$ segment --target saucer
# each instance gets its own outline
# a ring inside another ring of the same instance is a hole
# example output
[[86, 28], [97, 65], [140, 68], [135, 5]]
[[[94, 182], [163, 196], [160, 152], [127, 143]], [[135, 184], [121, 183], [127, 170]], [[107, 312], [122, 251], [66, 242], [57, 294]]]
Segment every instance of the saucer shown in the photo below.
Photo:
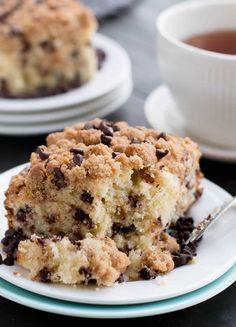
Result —
[[[161, 130], [171, 134], [178, 135], [183, 137], [190, 136], [186, 131], [184, 122], [181, 116], [178, 112], [172, 96], [167, 86], [161, 85], [152, 92], [148, 97], [145, 103], [144, 109], [146, 118], [149, 123], [153, 128]], [[226, 149], [209, 144], [205, 144], [193, 137], [190, 137], [198, 143], [203, 155], [205, 158], [214, 159], [221, 161], [230, 162], [236, 162], [236, 149]]]

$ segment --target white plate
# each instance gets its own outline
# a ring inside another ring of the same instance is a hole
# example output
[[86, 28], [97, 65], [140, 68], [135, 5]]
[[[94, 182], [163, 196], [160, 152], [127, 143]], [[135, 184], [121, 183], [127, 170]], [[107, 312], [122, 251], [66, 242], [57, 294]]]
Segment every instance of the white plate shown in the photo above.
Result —
[[236, 162], [236, 149], [218, 147], [210, 144], [205, 144], [200, 141], [202, 140], [197, 140], [186, 131], [183, 119], [179, 114], [177, 110], [173, 99], [167, 86], [163, 85], [155, 89], [148, 97], [145, 103], [145, 107], [144, 107], [146, 119], [153, 128], [162, 130], [169, 133], [182, 136], [182, 137], [189, 136], [198, 143], [204, 157], [211, 159], [216, 159], [221, 161], [232, 162]]
[[11, 114], [4, 113], [0, 113], [0, 124], [5, 126], [9, 125], [11, 126], [15, 125], [18, 126], [22, 125], [26, 126], [33, 125], [41, 125], [44, 123], [55, 123], [59, 120], [67, 120], [70, 118], [82, 116], [86, 116], [90, 113], [100, 109], [108, 105], [113, 102], [128, 88], [130, 88], [131, 83], [131, 76], [129, 76], [114, 90], [105, 95], [94, 100], [82, 104], [64, 108], [58, 108], [58, 110], [42, 112], [36, 112], [26, 113], [25, 112], [19, 113], [9, 113]]
[[[161, 286], [156, 280], [131, 282], [120, 284], [110, 288], [101, 288], [97, 291], [92, 287], [69, 287], [61, 285], [46, 284], [29, 280], [25, 276], [25, 271], [16, 266], [10, 267], [4, 265], [0, 266], [0, 277], [15, 285], [39, 294], [54, 298], [75, 302], [95, 304], [101, 304], [114, 305], [143, 303], [162, 300], [182, 295], [202, 287], [215, 280], [226, 272], [236, 261], [236, 241], [235, 232], [236, 228], [235, 209], [232, 209], [207, 232], [198, 249], [198, 261], [194, 264], [185, 266], [174, 270], [165, 277], [165, 283]], [[208, 180], [204, 180], [203, 185], [205, 189], [203, 196], [194, 206], [189, 214], [198, 222], [205, 217], [216, 207], [232, 197], [228, 193]], [[4, 194], [11, 177], [19, 172], [25, 166], [23, 165], [6, 172], [0, 176], [0, 183], [1, 187], [0, 198], [0, 211], [1, 217], [4, 217], [5, 211], [3, 206]], [[6, 228], [6, 220], [2, 219], [0, 229], [2, 236]], [[22, 276], [16, 278], [13, 274], [14, 271], [22, 271]]]
[[234, 283], [236, 279], [236, 264], [233, 267], [218, 279], [202, 288], [184, 295], [170, 299], [142, 304], [130, 305], [109, 306], [105, 305], [91, 305], [59, 300], [54, 299], [36, 294], [15, 286], [1, 279], [0, 280], [0, 295], [12, 301], [25, 306], [44, 311], [67, 316], [106, 319], [136, 318], [141, 317], [158, 315], [172, 312], [184, 309], [205, 301], [213, 297], [221, 292]]
[[127, 101], [131, 94], [133, 86], [132, 83], [128, 83], [116, 98], [111, 102], [106, 105], [99, 108], [95, 108], [95, 110], [87, 115], [76, 115], [67, 119], [60, 120], [55, 122], [41, 123], [36, 122], [35, 124], [23, 125], [12, 125], [4, 123], [5, 124], [0, 124], [0, 134], [7, 135], [35, 135], [47, 133], [60, 130], [67, 126], [72, 125], [76, 123], [93, 119], [99, 117], [103, 117], [113, 112], [118, 109]]
[[131, 67], [130, 60], [126, 52], [119, 44], [107, 37], [97, 33], [94, 37], [94, 44], [97, 48], [101, 48], [106, 54], [106, 59], [101, 70], [97, 72], [97, 73], [93, 79], [84, 85], [78, 88], [62, 94], [43, 98], [31, 99], [0, 99], [0, 112], [29, 112], [49, 110], [70, 106], [88, 101], [90, 101], [108, 93], [115, 89], [127, 76], [127, 72], [131, 72]]

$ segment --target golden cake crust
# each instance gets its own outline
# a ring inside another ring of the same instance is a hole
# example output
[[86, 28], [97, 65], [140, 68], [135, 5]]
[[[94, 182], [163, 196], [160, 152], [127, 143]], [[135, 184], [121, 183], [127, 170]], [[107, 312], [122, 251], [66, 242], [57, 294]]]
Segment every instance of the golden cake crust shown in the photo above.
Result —
[[[20, 33], [24, 33], [24, 37], [32, 42], [36, 42], [41, 39], [43, 41], [45, 36], [47, 37], [51, 27], [51, 32], [55, 35], [56, 31], [59, 36], [62, 31], [64, 34], [70, 32], [76, 32], [81, 36], [81, 40], [85, 41], [89, 41], [90, 34], [88, 32], [96, 27], [96, 21], [91, 11], [79, 2], [70, 0], [20, 0], [7, 0], [1, 1], [0, 8], [1, 9], [0, 16], [0, 34], [13, 36]], [[9, 39], [9, 43], [2, 44], [3, 47], [14, 46], [13, 50], [18, 50], [16, 43], [12, 42], [10, 37]], [[54, 24], [57, 28], [57, 30], [53, 29]]]
[[[124, 168], [139, 169], [143, 169], [143, 173], [146, 178], [151, 180], [161, 169], [167, 169], [172, 173], [177, 174], [183, 183], [184, 182], [187, 168], [186, 160], [190, 159], [186, 156], [191, 154], [192, 164], [198, 166], [200, 154], [197, 144], [192, 141], [188, 138], [183, 139], [179, 137], [164, 134], [158, 131], [141, 127], [131, 127], [125, 122], [119, 122], [114, 125], [115, 132], [113, 129], [113, 137], [106, 136], [101, 129], [85, 129], [87, 124], [81, 123], [65, 129], [63, 132], [50, 134], [47, 139], [47, 146], [41, 146], [40, 148], [48, 157], [42, 159], [38, 153], [32, 153], [31, 158], [31, 165], [27, 175], [26, 182], [29, 188], [35, 191], [33, 196], [37, 197], [37, 189], [41, 190], [41, 184], [44, 179], [48, 177], [53, 178], [53, 173], [56, 169], [60, 169], [64, 177], [64, 184], [72, 186], [81, 185], [89, 180], [99, 179], [111, 177], [115, 173]], [[98, 127], [108, 124], [104, 120], [97, 119], [88, 124]], [[80, 156], [82, 161], [80, 165], [74, 163], [74, 157], [76, 157], [76, 150], [82, 150], [83, 154]], [[101, 138], [103, 135], [112, 141], [109, 145], [103, 144]], [[15, 189], [15, 184], [19, 184], [18, 179], [23, 177], [17, 177], [13, 181], [12, 187]], [[199, 170], [197, 173], [200, 181], [202, 175]]]

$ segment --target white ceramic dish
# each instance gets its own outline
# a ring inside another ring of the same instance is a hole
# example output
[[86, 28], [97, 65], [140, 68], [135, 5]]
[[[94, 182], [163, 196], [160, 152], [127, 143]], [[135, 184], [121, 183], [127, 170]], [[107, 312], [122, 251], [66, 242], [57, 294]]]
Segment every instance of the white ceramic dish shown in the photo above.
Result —
[[131, 76], [128, 76], [116, 89], [103, 96], [91, 101], [77, 105], [65, 108], [58, 108], [58, 110], [39, 112], [31, 112], [26, 114], [25, 112], [19, 113], [9, 113], [11, 114], [4, 113], [0, 113], [0, 125], [14, 125], [18, 126], [22, 125], [26, 126], [33, 125], [37, 125], [50, 122], [54, 124], [59, 120], [67, 120], [74, 117], [85, 116], [108, 105], [114, 101], [132, 84], [131, 80]]
[[[117, 285], [111, 288], [101, 288], [97, 290], [93, 287], [68, 287], [61, 285], [46, 284], [38, 282], [34, 282], [26, 278], [26, 272], [18, 267], [0, 266], [0, 277], [15, 285], [39, 294], [54, 298], [75, 302], [96, 304], [119, 305], [151, 302], [170, 298], [182, 295], [200, 288], [214, 281], [222, 275], [236, 263], [236, 254], [235, 250], [236, 246], [235, 230], [236, 228], [235, 209], [232, 209], [207, 232], [198, 249], [198, 258], [195, 264], [189, 265], [176, 269], [159, 281], [160, 280], [130, 282]], [[196, 223], [205, 217], [216, 207], [232, 197], [228, 193], [210, 181], [204, 180], [203, 185], [205, 189], [203, 196], [194, 206], [189, 214], [194, 217]], [[8, 186], [11, 177], [19, 172], [26, 165], [22, 165], [4, 173], [0, 177], [0, 211], [1, 217], [4, 217], [5, 211], [3, 205], [4, 193]], [[0, 229], [2, 237], [6, 227], [6, 220], [2, 219]], [[20, 271], [22, 275], [19, 278], [12, 274], [15, 271]]]
[[236, 56], [203, 50], [185, 43], [182, 41], [195, 35], [209, 32], [213, 32], [221, 30], [236, 30], [236, 0], [195, 0], [193, 1], [185, 1], [169, 8], [159, 15], [157, 21], [158, 43], [158, 57], [161, 74], [165, 82], [171, 90], [179, 111], [186, 122], [186, 127], [189, 132], [204, 143], [210, 143], [215, 147], [231, 147], [235, 150], [236, 144], [235, 138], [236, 112], [235, 104], [236, 102], [236, 94], [235, 90], [236, 80]]
[[110, 92], [123, 82], [127, 76], [127, 72], [131, 72], [131, 67], [130, 60], [126, 52], [119, 44], [107, 37], [97, 33], [94, 38], [94, 45], [97, 47], [102, 49], [106, 54], [106, 59], [102, 68], [93, 79], [81, 87], [59, 95], [42, 98], [32, 99], [0, 99], [0, 112], [26, 112], [24, 113], [33, 112], [44, 111], [81, 104], [81, 103], [93, 100]]
[[223, 291], [235, 282], [236, 278], [236, 265], [235, 265], [222, 276], [213, 282], [193, 292], [167, 300], [160, 301], [143, 304], [113, 306], [95, 305], [76, 303], [65, 301], [59, 301], [51, 298], [26, 291], [7, 282], [0, 278], [0, 295], [11, 301], [36, 309], [67, 316], [92, 318], [109, 319], [134, 318], [158, 315], [184, 309], [205, 301], [213, 297]]
[[0, 280], [0, 295], [12, 301], [35, 309], [67, 316], [106, 319], [134, 318], [157, 315], [176, 311], [184, 309], [205, 301], [213, 297], [223, 291], [235, 282], [236, 278], [236, 265], [215, 281], [193, 292], [177, 297], [166, 300], [143, 304], [114, 306], [92, 305], [57, 300], [30, 292], [15, 286], [1, 279]]
[[0, 134], [7, 135], [35, 135], [47, 133], [60, 130], [67, 126], [72, 125], [79, 122], [93, 119], [99, 117], [103, 117], [113, 112], [118, 109], [127, 101], [131, 94], [133, 86], [131, 82], [124, 86], [124, 87], [118, 96], [111, 102], [99, 108], [96, 107], [94, 111], [91, 112], [87, 115], [76, 115], [67, 119], [63, 119], [58, 121], [53, 122], [39, 123], [36, 120], [35, 124], [25, 125], [14, 125], [3, 123], [5, 124], [0, 124]]
[[144, 109], [146, 118], [149, 123], [153, 128], [161, 130], [171, 134], [178, 135], [184, 137], [189, 136], [198, 143], [204, 157], [211, 159], [214, 159], [227, 162], [236, 162], [236, 149], [213, 146], [212, 144], [205, 144], [192, 135], [186, 130], [184, 122], [177, 109], [173, 98], [167, 86], [163, 85], [155, 89], [148, 97], [145, 103]]

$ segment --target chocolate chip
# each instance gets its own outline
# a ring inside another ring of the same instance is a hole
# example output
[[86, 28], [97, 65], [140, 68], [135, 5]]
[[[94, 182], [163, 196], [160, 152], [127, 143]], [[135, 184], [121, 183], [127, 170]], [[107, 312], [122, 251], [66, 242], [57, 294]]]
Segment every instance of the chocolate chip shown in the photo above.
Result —
[[128, 198], [131, 206], [132, 208], [136, 208], [139, 201], [139, 197], [136, 195], [130, 195]]
[[51, 280], [51, 272], [47, 269], [49, 268], [45, 267], [39, 271], [39, 278], [41, 282], [46, 283], [50, 282]]
[[21, 222], [25, 222], [27, 218], [31, 213], [32, 215], [32, 211], [30, 207], [26, 205], [24, 208], [19, 209], [16, 215], [16, 220], [20, 221]]
[[136, 229], [134, 224], [132, 224], [128, 226], [124, 226], [119, 223], [113, 223], [112, 228], [113, 233], [120, 233], [127, 234], [131, 232], [134, 232]]
[[83, 129], [85, 130], [94, 129], [94, 125], [90, 122], [86, 122], [88, 123], [85, 123]]
[[173, 255], [172, 253], [172, 258], [174, 262], [175, 266], [175, 267], [179, 267], [185, 265], [191, 260], [193, 256], [188, 254], [180, 253], [174, 253]]
[[45, 41], [41, 41], [39, 44], [39, 46], [45, 50], [46, 51], [54, 51], [55, 49], [55, 47], [53, 41], [49, 40], [43, 40]]
[[191, 225], [192, 227], [194, 225], [194, 221], [192, 217], [182, 217], [179, 219], [179, 223], [181, 220], [182, 223]]
[[109, 136], [113, 136], [113, 129], [110, 123], [106, 121], [101, 121], [100, 126], [99, 124], [99, 129], [105, 134], [103, 135]]
[[112, 228], [113, 233], [117, 233], [121, 232], [122, 227], [120, 223], [113, 223]]
[[186, 242], [189, 238], [194, 228], [194, 222], [192, 218], [190, 217], [180, 217], [177, 221], [175, 225], [173, 225], [169, 228], [167, 232], [173, 237], [176, 238], [176, 239], [180, 246], [180, 251], [172, 254], [172, 257], [175, 264], [175, 267], [179, 267], [187, 264], [193, 257], [197, 255], [197, 247], [199, 242], [193, 243], [188, 243], [186, 246]]
[[54, 177], [53, 178], [51, 181], [57, 188], [58, 190], [67, 186], [66, 182], [65, 181], [64, 175], [60, 169], [61, 168], [55, 168], [53, 172]]
[[73, 158], [73, 161], [75, 165], [80, 166], [81, 166], [82, 163], [84, 158], [83, 157], [81, 154], [75, 154]]
[[168, 141], [168, 138], [166, 133], [165, 132], [161, 132], [158, 136], [157, 139], [160, 139], [161, 138], [165, 140], [166, 141]]
[[14, 259], [13, 255], [7, 255], [7, 257], [3, 260], [3, 264], [9, 266], [13, 266], [14, 264]]
[[71, 147], [70, 152], [75, 154], [79, 154], [83, 156], [84, 154], [84, 150], [80, 148], [72, 148]]
[[122, 283], [126, 280], [124, 280], [124, 275], [122, 272], [116, 281], [116, 282], [121, 283]]
[[89, 285], [95, 285], [97, 282], [97, 280], [93, 278], [94, 279], [89, 279], [88, 282]]
[[4, 264], [3, 263], [2, 255], [0, 253], [0, 265]]
[[182, 263], [182, 259], [181, 258], [180, 253], [173, 253], [172, 256], [172, 258], [174, 262], [175, 267], [179, 267], [183, 265]]
[[27, 215], [25, 211], [23, 210], [25, 209], [20, 209], [17, 214], [16, 217], [17, 220], [21, 222], [24, 222], [26, 219]]
[[132, 144], [141, 144], [141, 141], [137, 139], [133, 138], [132, 138], [130, 142]]
[[160, 160], [167, 155], [169, 151], [168, 150], [164, 150], [156, 149], [156, 156], [158, 160]]
[[39, 239], [38, 237], [36, 241], [37, 243], [38, 244], [39, 244], [43, 246], [45, 245], [45, 238], [41, 237]]
[[91, 229], [95, 226], [94, 225], [91, 219], [88, 214], [83, 211], [84, 210], [78, 209], [77, 209], [73, 217], [74, 219], [79, 221], [81, 222], [85, 225], [90, 229]]
[[178, 231], [174, 229], [169, 229], [168, 232], [169, 235], [177, 239], [178, 237]]
[[53, 214], [49, 214], [46, 218], [46, 220], [48, 224], [52, 224], [55, 223], [56, 219], [55, 215]]
[[145, 266], [145, 267], [142, 268], [139, 272], [139, 277], [144, 280], [148, 280], [153, 279], [157, 276], [157, 273], [153, 271], [149, 268]]
[[[78, 250], [82, 250], [81, 249], [82, 246], [81, 241], [76, 240], [72, 241], [74, 240], [71, 240], [72, 244], [76, 245]], [[82, 235], [81, 238], [82, 240]]]
[[134, 224], [132, 224], [128, 226], [123, 226], [122, 229], [122, 233], [126, 234], [132, 232], [134, 232], [136, 229]]
[[92, 204], [92, 203], [94, 199], [94, 198], [89, 192], [85, 191], [83, 191], [83, 192], [80, 197], [80, 199], [84, 202], [88, 202], [86, 203]]
[[7, 97], [9, 94], [9, 90], [7, 81], [4, 79], [0, 79], [0, 87], [1, 95], [2, 95]]
[[116, 124], [112, 124], [113, 130], [115, 132], [120, 131], [120, 129]]
[[193, 242], [187, 243], [189, 244], [185, 246], [185, 250], [187, 248], [189, 248], [193, 251], [191, 252], [195, 252], [198, 246], [199, 241], [195, 242]]
[[17, 248], [19, 243], [18, 239], [13, 239], [8, 243], [9, 244], [3, 247], [3, 251], [8, 254], [13, 254], [15, 249]]
[[112, 157], [113, 159], [117, 157], [117, 156], [121, 154], [120, 152], [112, 152]]
[[187, 254], [193, 256], [197, 255], [196, 254], [196, 247], [192, 247], [188, 245], [190, 244], [186, 245], [185, 245], [182, 250], [182, 253]]
[[192, 186], [190, 182], [189, 181], [185, 183], [185, 187], [189, 190], [193, 189], [192, 188]]
[[189, 217], [185, 218], [186, 217], [181, 217], [181, 219], [180, 217], [176, 223], [176, 227], [175, 228], [179, 231], [177, 232], [181, 233], [185, 231], [187, 231], [192, 232], [194, 228], [194, 224], [193, 219]]
[[90, 218], [89, 215], [82, 210], [81, 209], [77, 209], [75, 213], [74, 218], [78, 220], [83, 221]]
[[22, 37], [22, 52], [24, 53], [28, 52], [31, 48], [31, 46], [27, 39], [24, 37]]
[[96, 53], [98, 64], [98, 70], [100, 70], [101, 69], [104, 62], [106, 58], [106, 54], [105, 54], [104, 50], [103, 50], [99, 48], [96, 49]]
[[187, 230], [185, 231], [184, 231], [181, 233], [180, 234], [181, 239], [184, 239], [182, 240], [187, 241], [189, 238], [191, 234], [191, 232]]
[[203, 192], [203, 189], [198, 189], [194, 194], [196, 200], [198, 200], [201, 196]]
[[84, 275], [86, 279], [87, 279], [91, 278], [92, 274], [91, 269], [86, 267], [81, 267], [79, 270], [79, 274]]
[[35, 225], [31, 225], [29, 228], [32, 235], [33, 234], [35, 233], [35, 228], [36, 230]]
[[4, 246], [3, 249], [3, 251], [9, 255], [14, 255], [20, 241], [25, 239], [25, 238], [21, 229], [17, 230], [9, 229], [9, 230], [5, 232], [5, 236], [1, 241]]
[[9, 245], [9, 238], [8, 237], [4, 237], [1, 241], [1, 243], [5, 246]]
[[74, 51], [73, 49], [70, 55], [71, 55], [71, 58], [77, 58], [79, 54], [79, 53], [78, 49], [74, 49]]
[[101, 143], [102, 143], [108, 146], [111, 144], [112, 138], [113, 137], [109, 136], [102, 134], [101, 137]]
[[45, 160], [49, 158], [50, 154], [45, 150], [41, 147], [39, 147], [41, 146], [37, 147], [36, 151], [35, 151], [39, 156], [41, 160]]
[[16, 232], [17, 231], [13, 229], [12, 228], [8, 229], [5, 233], [5, 236], [9, 238], [13, 237]]

